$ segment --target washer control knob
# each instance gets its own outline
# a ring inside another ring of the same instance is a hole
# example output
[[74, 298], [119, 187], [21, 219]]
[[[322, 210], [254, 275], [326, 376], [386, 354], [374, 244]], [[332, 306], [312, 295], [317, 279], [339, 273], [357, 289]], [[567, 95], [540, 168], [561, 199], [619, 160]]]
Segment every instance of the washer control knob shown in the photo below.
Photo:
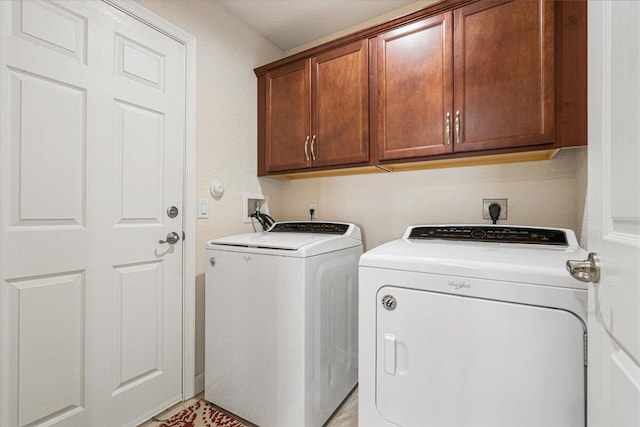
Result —
[[471, 232], [471, 236], [474, 238], [481, 239], [485, 237], [486, 236], [486, 232], [484, 230], [476, 229]]
[[392, 311], [396, 309], [397, 303], [396, 298], [391, 295], [385, 295], [382, 299], [382, 304], [384, 308], [390, 311]]

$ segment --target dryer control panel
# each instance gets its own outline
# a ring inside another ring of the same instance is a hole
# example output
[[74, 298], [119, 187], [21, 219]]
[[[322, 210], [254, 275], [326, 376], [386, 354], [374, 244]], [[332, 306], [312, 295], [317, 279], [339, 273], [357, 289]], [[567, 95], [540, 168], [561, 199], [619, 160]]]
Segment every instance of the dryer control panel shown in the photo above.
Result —
[[503, 243], [513, 243], [547, 245], [568, 246], [567, 236], [563, 230], [520, 227], [490, 226], [417, 226], [412, 228], [408, 238], [411, 239], [430, 239], [464, 241], [473, 241]]

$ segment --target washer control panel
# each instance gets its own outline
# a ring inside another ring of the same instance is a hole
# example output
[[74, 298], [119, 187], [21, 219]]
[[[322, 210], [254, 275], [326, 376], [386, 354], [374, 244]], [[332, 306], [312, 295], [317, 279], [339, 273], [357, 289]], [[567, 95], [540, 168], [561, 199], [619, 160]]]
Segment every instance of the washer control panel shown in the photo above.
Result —
[[350, 229], [348, 224], [321, 222], [283, 222], [277, 223], [268, 231], [270, 232], [286, 232], [330, 234], [343, 235]]
[[569, 246], [565, 232], [561, 230], [519, 227], [479, 226], [418, 226], [411, 229], [408, 239], [430, 239], [464, 241], [474, 241], [504, 243], [513, 243], [547, 245]]

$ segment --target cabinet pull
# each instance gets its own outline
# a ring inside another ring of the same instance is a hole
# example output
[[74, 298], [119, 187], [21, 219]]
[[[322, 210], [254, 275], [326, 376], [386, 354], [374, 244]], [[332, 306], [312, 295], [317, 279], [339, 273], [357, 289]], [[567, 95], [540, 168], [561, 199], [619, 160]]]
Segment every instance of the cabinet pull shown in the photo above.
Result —
[[316, 161], [316, 158], [314, 150], [314, 144], [316, 140], [316, 135], [313, 135], [313, 137], [311, 143], [311, 150], [312, 160]]
[[456, 141], [457, 144], [460, 144], [460, 129], [461, 125], [460, 120], [460, 112], [458, 111], [456, 111], [455, 125]]
[[446, 137], [446, 144], [449, 145], [451, 144], [451, 131], [450, 114], [451, 113], [447, 112], [446, 117], [445, 127]]
[[309, 161], [308, 150], [309, 136], [307, 136], [305, 142], [304, 148], [305, 156], [305, 160], [308, 161]]

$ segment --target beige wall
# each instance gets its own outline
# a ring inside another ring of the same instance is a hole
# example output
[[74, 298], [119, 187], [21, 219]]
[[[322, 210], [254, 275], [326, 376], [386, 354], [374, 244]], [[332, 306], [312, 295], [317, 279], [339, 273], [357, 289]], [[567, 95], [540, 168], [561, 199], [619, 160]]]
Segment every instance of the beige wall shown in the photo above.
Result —
[[[197, 244], [196, 369], [197, 374], [204, 372], [204, 247], [207, 240], [215, 237], [252, 231], [251, 225], [241, 223], [242, 193], [262, 193], [270, 196], [271, 213], [280, 218], [281, 191], [282, 183], [272, 180], [258, 181], [256, 168], [257, 162], [257, 86], [253, 68], [283, 56], [280, 50], [248, 27], [214, 0], [137, 0], [141, 5], [185, 30], [197, 38], [197, 196], [210, 198], [210, 218], [197, 220]], [[213, 200], [209, 192], [209, 185], [212, 179], [220, 179], [225, 186], [225, 193], [220, 201]]]
[[586, 147], [560, 151], [553, 160], [508, 164], [460, 167], [430, 170], [294, 180], [284, 183], [282, 212], [287, 215], [286, 219], [302, 220], [308, 218], [308, 202], [318, 203], [318, 219], [353, 222], [362, 227], [366, 249], [370, 249], [384, 242], [401, 237], [406, 227], [411, 224], [483, 223], [481, 207], [483, 198], [508, 198], [508, 218], [503, 224], [512, 224], [571, 228], [580, 235], [586, 185]]
[[285, 52], [285, 56], [287, 56], [310, 48], [335, 39], [342, 36], [350, 34], [357, 31], [365, 29], [390, 20], [400, 17], [424, 8], [440, 0], [418, 0], [407, 5], [384, 14], [370, 20], [365, 21], [355, 26], [329, 35], [300, 46], [296, 47]]

